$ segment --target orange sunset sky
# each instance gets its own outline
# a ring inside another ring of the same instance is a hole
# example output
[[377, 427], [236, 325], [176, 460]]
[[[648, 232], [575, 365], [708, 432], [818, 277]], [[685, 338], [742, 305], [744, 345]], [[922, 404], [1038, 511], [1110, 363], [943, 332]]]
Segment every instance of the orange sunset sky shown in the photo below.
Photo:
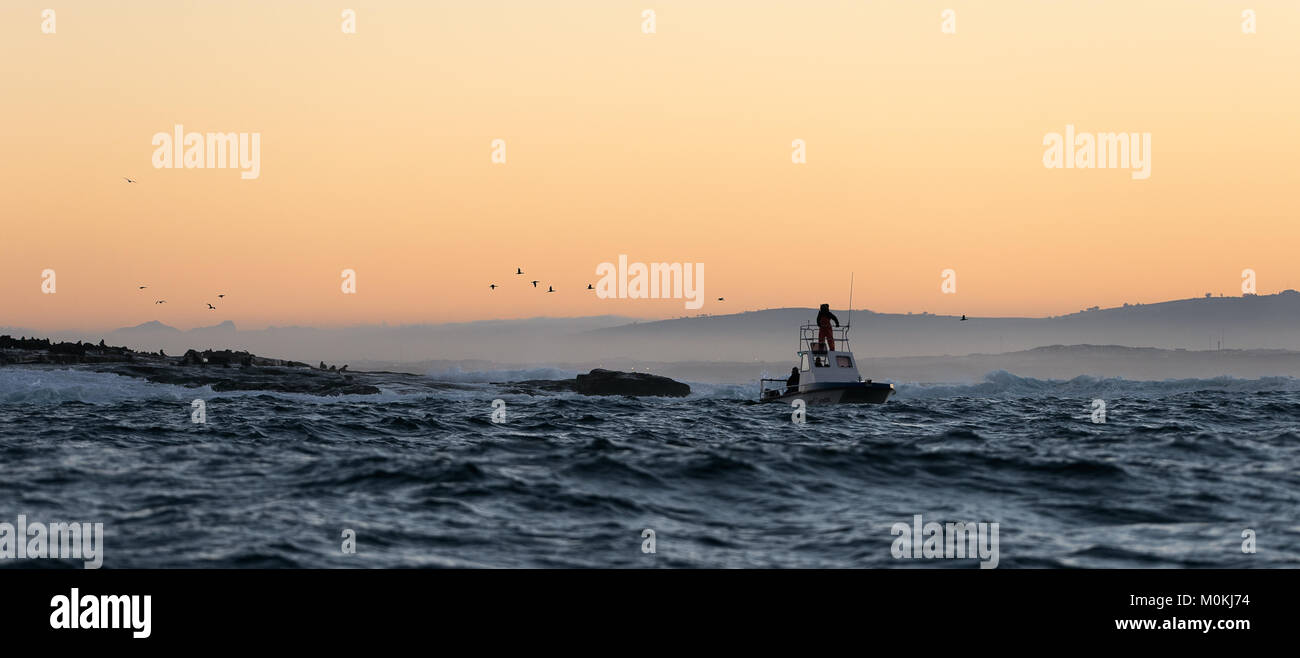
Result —
[[[108, 328], [156, 320], [184, 328], [232, 320], [240, 326], [389, 324], [608, 314], [666, 318], [688, 314], [681, 300], [600, 300], [584, 289], [604, 260], [705, 263], [705, 314], [846, 301], [850, 271], [856, 274], [854, 306], [879, 311], [1045, 316], [1101, 306], [1240, 292], [1241, 270], [1256, 270], [1260, 294], [1300, 287], [1300, 3], [1287, 1], [917, 0], [806, 1], [322, 1], [6, 0], [0, 6], [0, 325], [41, 329]], [[235, 169], [154, 169], [152, 136], [177, 124], [194, 131], [261, 132], [261, 178], [243, 181]], [[1082, 132], [1150, 132], [1151, 177], [1134, 181], [1125, 169], [1044, 169], [1043, 136], [1070, 124]], [[340, 270], [357, 271], [358, 295], [340, 293]], [[940, 271], [957, 271], [957, 295], [940, 293]], [[490, 162], [492, 139], [506, 140], [507, 164]], [[56, 270], [57, 293], [41, 294], [41, 271]], [[1243, 9], [1257, 12], [1258, 34], [1242, 34]], [[790, 162], [795, 138], [807, 143], [807, 165]], [[344, 8], [356, 10], [356, 34], [341, 32]], [[656, 34], [642, 34], [643, 9], [656, 11]], [[56, 34], [40, 30], [46, 7], [56, 10]], [[955, 10], [956, 34], [943, 34], [941, 12]], [[524, 287], [534, 277], [557, 294]]]

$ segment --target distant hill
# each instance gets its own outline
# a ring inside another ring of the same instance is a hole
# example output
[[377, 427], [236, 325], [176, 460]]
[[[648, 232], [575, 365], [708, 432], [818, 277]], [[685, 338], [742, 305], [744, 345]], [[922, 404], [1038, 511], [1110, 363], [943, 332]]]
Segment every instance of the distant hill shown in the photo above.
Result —
[[[1088, 344], [1199, 350], [1226, 348], [1300, 349], [1300, 293], [1292, 290], [1265, 296], [1200, 298], [1086, 311], [1052, 318], [987, 318], [972, 316], [964, 323], [958, 317], [923, 314], [887, 314], [861, 310], [852, 312], [851, 342], [858, 356], [886, 357], [1010, 352], [1052, 345]], [[729, 315], [644, 322], [590, 332], [595, 342], [623, 355], [644, 358], [676, 353], [680, 359], [729, 360], [767, 359], [774, 355], [790, 356], [796, 348], [798, 325], [813, 321], [817, 310], [781, 308]], [[836, 311], [842, 323], [849, 321], [849, 312]]]
[[1105, 345], [1059, 345], [1003, 354], [978, 354], [954, 357], [891, 357], [859, 360], [865, 376], [883, 380], [913, 382], [981, 382], [988, 373], [1004, 370], [1019, 376], [1041, 379], [1070, 379], [1083, 375], [1101, 378], [1121, 378], [1133, 380], [1198, 379], [1225, 377], [1250, 379], [1275, 376], [1300, 377], [1300, 352], [1281, 350], [1173, 350]]
[[172, 333], [178, 333], [182, 331], [158, 321], [149, 321], [136, 326], [119, 330], [117, 331], [126, 331], [143, 332], [160, 331]]

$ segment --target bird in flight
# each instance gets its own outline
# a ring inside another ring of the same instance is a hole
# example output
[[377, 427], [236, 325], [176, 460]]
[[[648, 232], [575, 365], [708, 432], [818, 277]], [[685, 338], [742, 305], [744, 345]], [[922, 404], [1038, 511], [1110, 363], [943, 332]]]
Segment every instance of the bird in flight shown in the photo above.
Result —
[[594, 290], [592, 284], [589, 284], [586, 289], [589, 290]]
[[223, 294], [218, 294], [217, 296], [220, 298], [224, 298], [225, 295]]
[[531, 281], [532, 284], [535, 289], [540, 281], [533, 280], [535, 281]]
[[523, 273], [521, 268], [517, 268], [517, 270], [516, 274], [519, 275], [525, 274]]
[[553, 290], [553, 287], [548, 285], [548, 293], [552, 293], [556, 291]]
[[162, 304], [166, 303], [166, 300], [159, 300], [154, 303], [156, 304]]
[[726, 300], [722, 297], [720, 297], [716, 299], [718, 300], [716, 301], [724, 301]]
[[215, 307], [209, 303], [208, 302], [207, 307], [211, 310], [215, 310]]
[[147, 288], [147, 286], [139, 286], [138, 289], [142, 290]]
[[496, 284], [490, 284], [490, 289], [495, 290], [496, 286], [497, 288]]
[[127, 177], [123, 177], [124, 180], [129, 183], [136, 183], [137, 181], [131, 178]]

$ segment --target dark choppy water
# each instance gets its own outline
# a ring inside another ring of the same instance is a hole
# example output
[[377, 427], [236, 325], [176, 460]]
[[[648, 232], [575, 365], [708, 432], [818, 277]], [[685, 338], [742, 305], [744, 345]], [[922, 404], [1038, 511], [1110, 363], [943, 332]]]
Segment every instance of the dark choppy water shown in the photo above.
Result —
[[[974, 386], [906, 386], [885, 406], [811, 408], [807, 425], [795, 426], [786, 407], [746, 403], [751, 387], [702, 386], [693, 397], [678, 400], [506, 395], [487, 382], [431, 391], [411, 387], [399, 377], [382, 395], [330, 399], [288, 394], [217, 394], [93, 372], [0, 368], [0, 520], [104, 522], [106, 567], [813, 567], [974, 566], [972, 561], [894, 560], [890, 527], [921, 513], [926, 521], [999, 522], [1001, 567], [1296, 567], [1300, 561], [1300, 380], [1204, 380], [1152, 383], [1090, 379], [1048, 383], [996, 373]], [[207, 402], [207, 425], [190, 423], [190, 399]], [[1258, 554], [1241, 553], [1241, 532], [1248, 527], [1258, 534]], [[357, 531], [358, 554], [341, 554], [342, 529]], [[1089, 420], [1093, 398], [1107, 400], [1107, 423]], [[489, 422], [495, 398], [506, 400], [507, 423]], [[656, 531], [656, 554], [642, 553], [642, 529]], [[0, 566], [52, 566], [52, 561], [0, 560]]]

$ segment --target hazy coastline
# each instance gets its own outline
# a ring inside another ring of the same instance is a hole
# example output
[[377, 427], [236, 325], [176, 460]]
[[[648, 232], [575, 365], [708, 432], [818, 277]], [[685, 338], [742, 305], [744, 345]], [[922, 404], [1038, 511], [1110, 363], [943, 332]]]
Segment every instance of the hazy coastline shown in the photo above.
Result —
[[[344, 328], [277, 327], [242, 331], [231, 322], [183, 331], [155, 321], [109, 331], [41, 331], [0, 327], [0, 334], [107, 343], [150, 352], [164, 349], [176, 355], [191, 349], [241, 350], [305, 362], [351, 363], [354, 370], [385, 370], [418, 374], [527, 371], [548, 368], [575, 373], [600, 368], [657, 373], [684, 381], [740, 383], [787, 370], [795, 359], [795, 330], [813, 317], [814, 309], [773, 309], [643, 322], [617, 316], [530, 319], [401, 326], [374, 325]], [[971, 382], [999, 369], [1025, 377], [1065, 379], [1083, 375], [1148, 380], [1220, 377], [1300, 376], [1300, 294], [1289, 290], [1274, 295], [1201, 298], [1091, 310], [1049, 318], [959, 318], [926, 314], [841, 313], [844, 320], [853, 322], [852, 345], [865, 377], [890, 381]]]

